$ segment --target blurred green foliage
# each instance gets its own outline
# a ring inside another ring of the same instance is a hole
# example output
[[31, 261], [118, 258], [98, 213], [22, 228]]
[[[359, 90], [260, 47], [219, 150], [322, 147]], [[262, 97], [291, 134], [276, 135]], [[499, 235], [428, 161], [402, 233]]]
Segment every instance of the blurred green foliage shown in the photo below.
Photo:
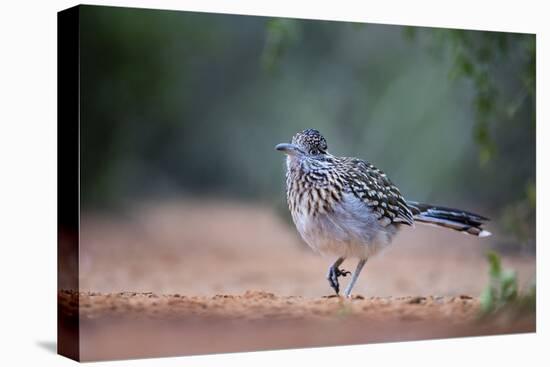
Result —
[[266, 35], [265, 44], [262, 56], [262, 62], [266, 71], [273, 73], [277, 70], [280, 60], [284, 55], [287, 49], [293, 44], [299, 41], [301, 35], [299, 23], [297, 20], [280, 18], [275, 18], [273, 19], [269, 19], [266, 23]]
[[520, 312], [534, 312], [536, 305], [536, 288], [533, 284], [524, 294], [519, 294], [518, 287], [517, 273], [513, 270], [503, 269], [500, 257], [497, 253], [492, 251], [487, 254], [489, 266], [489, 274], [490, 278], [489, 283], [480, 296], [480, 300], [482, 312], [486, 315], [500, 311], [506, 308], [509, 310], [512, 308]]
[[518, 296], [517, 275], [515, 271], [511, 270], [503, 270], [500, 257], [494, 252], [489, 252], [487, 256], [489, 267], [490, 282], [481, 295], [480, 300], [483, 312], [491, 312], [500, 308], [507, 304], [516, 301]]
[[[470, 80], [476, 88], [472, 100], [475, 110], [474, 140], [478, 143], [480, 164], [484, 167], [490, 163], [498, 166], [509, 164], [507, 150], [513, 142], [514, 136], [507, 137], [501, 130], [515, 127], [515, 131], [528, 137], [534, 147], [536, 128], [535, 105], [536, 40], [534, 35], [497, 32], [473, 32], [461, 30], [450, 30], [443, 29], [434, 31], [434, 36], [442, 47], [450, 47], [454, 58], [454, 64], [451, 74], [452, 79], [463, 78]], [[501, 208], [501, 219], [507, 231], [516, 235], [521, 244], [534, 248], [535, 218], [535, 169], [518, 172], [524, 192], [523, 196], [516, 199]], [[534, 153], [528, 158], [535, 160]]]
[[[514, 233], [533, 248], [535, 180], [534, 35], [448, 30], [336, 22], [135, 9], [83, 6], [81, 12], [81, 194], [83, 211], [111, 207], [150, 197], [181, 195], [229, 197], [263, 202], [282, 209], [286, 216], [284, 190], [284, 158], [272, 148], [306, 127], [318, 128], [326, 137], [332, 154], [360, 157], [384, 169], [405, 195], [412, 199], [473, 210], [496, 217], [495, 225]], [[517, 239], [510, 237], [509, 243], [518, 244]]]

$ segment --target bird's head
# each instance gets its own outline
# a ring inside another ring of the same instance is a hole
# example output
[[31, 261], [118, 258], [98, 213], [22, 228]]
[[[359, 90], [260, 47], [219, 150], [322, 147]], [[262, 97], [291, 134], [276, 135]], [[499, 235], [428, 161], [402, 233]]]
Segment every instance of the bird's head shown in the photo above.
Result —
[[290, 143], [283, 143], [276, 145], [275, 149], [283, 152], [290, 157], [305, 158], [320, 158], [326, 155], [328, 155], [326, 139], [320, 134], [320, 132], [314, 129], [307, 129], [294, 135]]

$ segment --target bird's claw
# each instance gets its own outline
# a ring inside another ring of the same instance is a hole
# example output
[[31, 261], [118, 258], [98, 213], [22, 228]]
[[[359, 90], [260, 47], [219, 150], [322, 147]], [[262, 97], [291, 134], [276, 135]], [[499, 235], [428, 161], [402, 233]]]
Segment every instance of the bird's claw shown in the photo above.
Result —
[[337, 277], [338, 276], [346, 277], [346, 276], [351, 274], [351, 272], [349, 271], [343, 270], [345, 269], [339, 270], [341, 269], [336, 268]]
[[338, 277], [343, 276], [341, 277], [345, 277], [348, 275], [352, 273], [343, 269], [341, 271], [340, 269], [336, 267], [332, 267], [329, 269], [328, 280], [330, 285], [334, 290], [337, 296], [339, 293], [339, 284]]

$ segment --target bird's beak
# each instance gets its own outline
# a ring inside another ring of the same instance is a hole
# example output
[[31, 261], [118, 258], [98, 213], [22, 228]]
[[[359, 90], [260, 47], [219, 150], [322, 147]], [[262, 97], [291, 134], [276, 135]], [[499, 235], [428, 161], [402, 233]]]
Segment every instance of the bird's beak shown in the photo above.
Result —
[[287, 143], [276, 144], [275, 149], [278, 151], [284, 152], [286, 154], [290, 155], [294, 155], [301, 154], [302, 152], [296, 145]]

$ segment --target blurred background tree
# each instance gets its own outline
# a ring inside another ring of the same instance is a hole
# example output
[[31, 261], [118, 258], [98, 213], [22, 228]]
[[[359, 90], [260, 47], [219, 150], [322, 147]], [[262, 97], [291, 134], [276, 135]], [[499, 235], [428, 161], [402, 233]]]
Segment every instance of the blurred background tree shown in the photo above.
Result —
[[250, 201], [285, 208], [283, 157], [272, 149], [277, 142], [288, 141], [296, 131], [310, 127], [319, 129], [328, 138], [329, 148], [334, 154], [361, 157], [384, 169], [408, 198], [477, 210], [496, 219], [494, 224], [504, 235], [495, 237], [497, 246], [519, 249], [534, 249], [535, 157], [535, 35], [422, 28], [337, 22], [84, 6], [81, 15], [81, 150], [82, 210], [112, 209], [150, 198], [181, 196], [215, 196]]
[[[534, 35], [494, 32], [477, 32], [439, 29], [432, 31], [436, 44], [443, 48], [449, 48], [454, 58], [454, 63], [451, 73], [451, 79], [463, 78], [469, 80], [474, 86], [475, 93], [472, 98], [475, 114], [475, 122], [473, 136], [479, 147], [480, 167], [491, 165], [496, 168], [511, 166], [512, 172], [507, 173], [500, 169], [495, 169], [497, 183], [516, 178], [513, 184], [524, 188], [523, 195], [498, 208], [504, 228], [519, 239], [524, 248], [534, 249], [536, 191], [535, 186], [535, 178], [536, 104], [536, 40]], [[414, 39], [415, 29], [410, 27], [409, 36]], [[499, 196], [505, 199], [507, 193], [501, 192]], [[531, 160], [532, 166], [524, 163], [526, 159]], [[495, 189], [501, 191], [502, 187], [498, 184]], [[522, 148], [521, 143], [527, 144]]]

